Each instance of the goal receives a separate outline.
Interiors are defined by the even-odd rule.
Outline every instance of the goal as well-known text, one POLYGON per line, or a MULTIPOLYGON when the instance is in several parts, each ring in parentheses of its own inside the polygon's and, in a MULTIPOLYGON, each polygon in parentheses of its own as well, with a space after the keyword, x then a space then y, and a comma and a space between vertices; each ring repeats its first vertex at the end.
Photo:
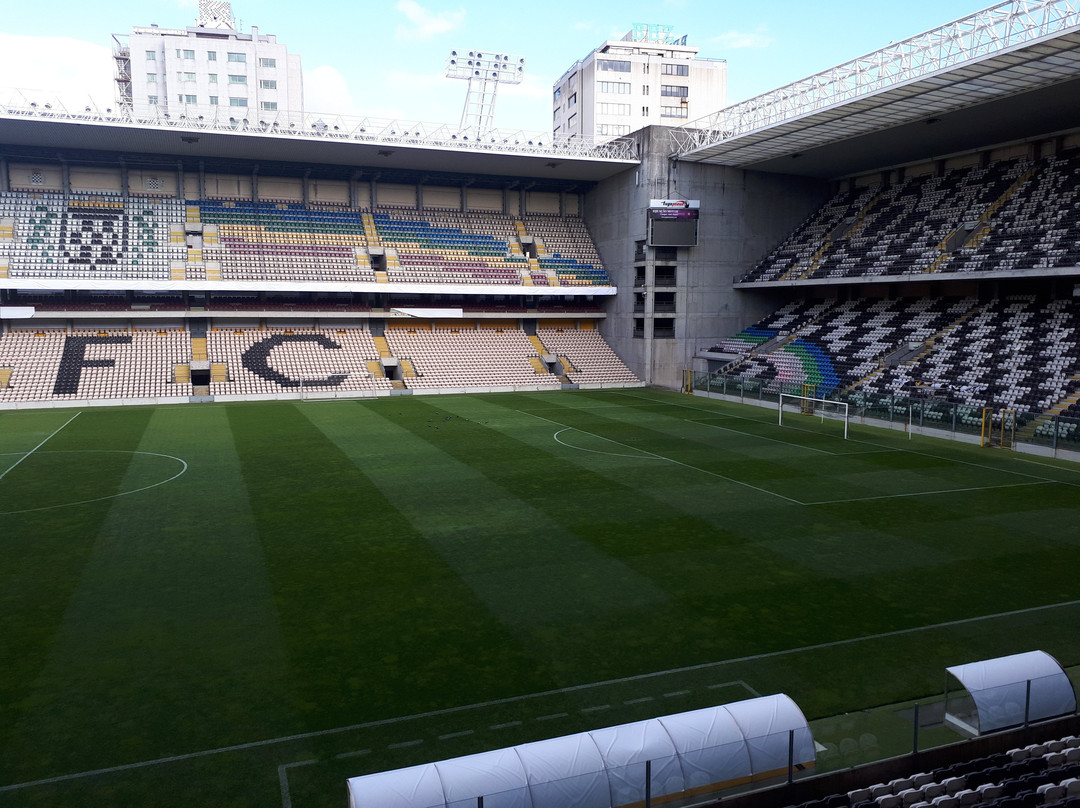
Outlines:
POLYGON ((843 402, 791 394, 780 394, 778 406, 778 422, 780 426, 785 426, 785 416, 790 424, 795 423, 806 424, 806 418, 792 418, 793 415, 807 416, 819 419, 820 423, 824 424, 827 419, 838 423, 842 423, 844 440, 848 438, 848 404, 843 402))

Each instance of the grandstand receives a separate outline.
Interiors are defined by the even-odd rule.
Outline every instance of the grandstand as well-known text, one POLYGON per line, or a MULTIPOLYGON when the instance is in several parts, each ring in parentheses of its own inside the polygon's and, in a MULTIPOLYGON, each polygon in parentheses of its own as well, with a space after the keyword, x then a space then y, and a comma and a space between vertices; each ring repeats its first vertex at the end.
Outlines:
MULTIPOLYGON (((360 631, 393 631, 394 610, 446 613, 441 576, 468 581, 468 608, 499 615, 480 637, 464 622, 446 633, 463 644, 446 670, 422 668, 429 646, 446 651, 437 630, 408 636, 409 655, 387 651, 371 668, 402 673, 399 682, 321 677, 360 646, 310 656, 299 640, 288 663, 305 667, 298 688, 348 687, 386 700, 332 724, 331 707, 269 688, 266 726, 230 717, 239 729, 225 741, 207 731, 179 751, 165 745, 115 761, 92 756, 37 765, 37 734, 0 785, 0 795, 36 804, 69 799, 65 772, 88 779, 100 800, 129 769, 242 753, 240 768, 272 769, 271 797, 315 806, 345 799, 324 784, 342 784, 361 758, 429 763, 434 753, 406 728, 422 718, 424 738, 465 753, 498 746, 490 732, 534 742, 552 723, 528 723, 514 717, 518 699, 535 701, 534 722, 571 720, 595 730, 608 715, 632 719, 691 692, 679 681, 643 696, 624 686, 651 675, 634 666, 674 654, 662 681, 694 676, 712 663, 710 652, 738 662, 725 676, 694 680, 695 698, 756 692, 745 678, 769 646, 769 629, 788 626, 787 645, 830 651, 839 637, 891 637, 913 623, 952 631, 957 602, 906 604, 967 574, 966 563, 1002 563, 1028 516, 1055 525, 1053 552, 1068 552, 1076 522, 1061 466, 1037 478, 1006 451, 983 467, 973 446, 956 476, 927 488, 941 462, 929 452, 906 453, 898 435, 858 451, 836 449, 825 425, 786 443, 740 408, 726 426, 656 413, 689 405, 651 387, 773 405, 782 393, 847 401, 854 418, 1039 447, 1045 455, 1080 445, 1080 11, 1066 0, 1005 3, 677 129, 650 128, 598 146, 581 141, 543 141, 496 132, 483 143, 446 130, 306 116, 299 123, 131 116, 128 110, 68 110, 20 101, 0 106, 0 412, 113 404, 184 404, 178 409, 221 441, 187 447, 241 494, 231 511, 205 507, 217 480, 187 489, 168 521, 146 523, 169 537, 189 518, 202 541, 257 521, 276 542, 274 594, 291 587, 285 633, 336 637, 321 602, 370 606, 360 631), (797 579, 798 611, 843 603, 837 623, 802 635, 784 606, 743 627, 741 603, 728 612, 680 600, 688 577, 696 597, 730 596, 756 575, 769 579, 754 593, 797 579), (309 528, 332 523, 342 543, 384 540, 389 563, 370 569, 343 550, 325 563, 365 584, 343 595, 337 577, 293 586, 288 568, 310 561, 294 539, 309 528), (836 512, 863 501, 994 489, 968 511, 950 501, 910 524, 895 511, 863 517, 836 512), (380 409, 389 428, 366 433, 356 423, 369 417, 301 404, 260 422, 246 401, 356 399, 380 409), (699 211, 693 243, 666 243, 651 226, 657 203, 694 201, 699 211), (997 537, 993 560, 935 549, 936 518, 997 537), (827 543, 847 529, 870 547, 846 581, 828 566, 844 552, 827 543), (669 618, 704 615, 701 631, 732 636, 666 646, 669 618), (416 566, 432 588, 399 586, 401 548, 422 533, 416 566), (473 511, 507 523, 498 547, 474 546, 473 511), (755 442, 744 455, 682 431, 700 427, 755 442), (531 646, 571 647, 589 662, 547 660, 536 672, 531 646), (544 414, 563 391, 586 390, 597 396, 558 417, 544 414), (577 440, 586 462, 638 462, 587 469, 549 457, 577 440), (489 442, 451 431, 505 418, 508 431, 489 442), (500 587, 523 557, 539 577, 521 589, 500 587), (907 589, 868 593, 851 582, 865 576, 884 588, 897 569, 907 589), (538 593, 567 602, 558 619, 533 612, 538 593), (715 459, 707 483, 682 481, 700 457, 715 459), (674 586, 656 585, 642 570, 670 563, 674 586), (725 556, 701 565, 698 544, 723 544, 725 556), (610 605, 606 587, 633 590, 632 606, 610 605), (686 454, 663 470, 661 449, 679 441, 686 454), (997 489, 1009 489, 1011 509, 994 524, 997 489), (306 460, 304 441, 334 443, 318 460, 306 460), (591 621, 562 646, 563 619, 591 621), (667 541, 680 543, 676 560, 652 556, 667 541), (234 433, 246 451, 218 459, 234 433), (241 481, 248 473, 261 484, 248 502, 241 481), (440 430, 438 454, 418 437, 440 430), (439 681, 483 668, 476 681, 439 681), (416 467, 397 464, 399 453, 424 458, 416 467)), ((971 759, 856 782, 853 766, 909 753, 908 738, 881 749, 873 732, 840 731, 848 748, 820 746, 824 766, 771 767, 760 806, 1077 805, 1078 745, 1071 725, 1038 743, 1027 733, 971 759), (845 770, 825 788, 810 776, 845 770)), ((1025 600, 1034 586, 1019 578, 1005 614, 1075 606, 1072 578, 1055 566, 1051 607, 1025 600)), ((866 684, 867 708, 913 695, 866 684)), ((119 804, 145 804, 147 786, 117 786, 119 804)), ((139 437, 117 416, 101 435, 130 439, 134 455, 139 437)), ((63 424, 31 422, 24 434, 48 440, 63 424)), ((995 592, 978 592, 971 614, 990 613, 995 592)), ((1040 639, 1060 640, 1050 617, 1033 631, 1040 639)), ((834 663, 817 659, 799 672, 830 675, 834 663)), ((117 485, 139 475, 101 463, 117 485)), ((146 776, 166 793, 172 782, 162 768, 146 776)), ((183 565, 186 538, 161 565, 183 565)), ((75 483, 92 490, 97 473, 80 473, 75 483)), ((740 793, 763 785, 750 777, 731 787, 740 793)), ((945 633, 935 658, 959 640, 945 633)))

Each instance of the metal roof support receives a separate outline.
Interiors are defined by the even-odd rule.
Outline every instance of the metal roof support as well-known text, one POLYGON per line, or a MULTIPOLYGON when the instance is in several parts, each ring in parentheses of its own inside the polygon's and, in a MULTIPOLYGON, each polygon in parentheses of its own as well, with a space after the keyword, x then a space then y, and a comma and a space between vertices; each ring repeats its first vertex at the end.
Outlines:
POLYGON ((932 30, 726 108, 673 130, 677 153, 681 156, 736 137, 925 77, 936 72, 1032 43, 1080 25, 1080 0, 1008 0, 932 30))

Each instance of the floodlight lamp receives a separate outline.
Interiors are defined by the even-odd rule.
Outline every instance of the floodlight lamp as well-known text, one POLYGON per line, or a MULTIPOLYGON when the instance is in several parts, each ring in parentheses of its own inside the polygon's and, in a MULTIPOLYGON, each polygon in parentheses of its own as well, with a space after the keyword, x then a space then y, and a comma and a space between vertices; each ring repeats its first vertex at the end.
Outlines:
POLYGON ((87 106, 86 108, 85 106, 85 112, 91 112, 91 107, 87 106))

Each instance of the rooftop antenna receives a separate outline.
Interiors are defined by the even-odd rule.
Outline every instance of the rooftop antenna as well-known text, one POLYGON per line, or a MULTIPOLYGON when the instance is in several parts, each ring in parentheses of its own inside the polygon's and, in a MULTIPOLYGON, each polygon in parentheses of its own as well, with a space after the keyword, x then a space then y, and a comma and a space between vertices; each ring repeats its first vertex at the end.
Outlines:
POLYGON ((492 129, 495 103, 499 84, 521 84, 524 74, 525 58, 514 55, 476 51, 453 50, 447 60, 446 74, 448 78, 468 80, 469 85, 460 125, 462 133, 479 139, 492 129))

